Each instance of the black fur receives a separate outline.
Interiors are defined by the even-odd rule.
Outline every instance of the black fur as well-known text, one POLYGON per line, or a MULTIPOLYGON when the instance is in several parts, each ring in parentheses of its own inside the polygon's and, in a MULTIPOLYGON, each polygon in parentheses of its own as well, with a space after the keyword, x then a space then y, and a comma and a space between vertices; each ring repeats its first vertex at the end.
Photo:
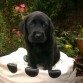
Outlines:
POLYGON ((24 36, 25 41, 27 48, 28 53, 27 57, 28 55, 27 61, 28 59, 28 65, 32 67, 33 68, 37 68, 37 66, 38 64, 43 66, 45 70, 46 69, 51 70, 53 65, 55 65, 58 61, 60 57, 60 53, 57 47, 57 45, 55 41, 54 40, 53 33, 52 35, 53 31, 53 25, 50 19, 47 15, 42 12, 38 11, 34 11, 36 12, 33 12, 26 17, 20 24, 20 29, 24 36))

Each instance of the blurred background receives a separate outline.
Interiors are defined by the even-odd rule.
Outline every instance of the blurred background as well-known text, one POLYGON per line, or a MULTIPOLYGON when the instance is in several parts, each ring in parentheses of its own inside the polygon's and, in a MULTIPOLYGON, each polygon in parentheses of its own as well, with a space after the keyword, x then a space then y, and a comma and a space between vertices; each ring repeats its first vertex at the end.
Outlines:
POLYGON ((77 46, 76 39, 78 37, 82 37, 83 39, 83 0, 0 0, 0 56, 3 56, 8 54, 16 50, 20 47, 24 47, 24 43, 23 42, 24 40, 22 35, 19 30, 19 24, 25 16, 34 11, 41 11, 47 14, 51 19, 55 27, 54 32, 55 33, 53 33, 58 44, 59 49, 68 55, 68 56, 73 57, 79 55, 79 50, 77 46))

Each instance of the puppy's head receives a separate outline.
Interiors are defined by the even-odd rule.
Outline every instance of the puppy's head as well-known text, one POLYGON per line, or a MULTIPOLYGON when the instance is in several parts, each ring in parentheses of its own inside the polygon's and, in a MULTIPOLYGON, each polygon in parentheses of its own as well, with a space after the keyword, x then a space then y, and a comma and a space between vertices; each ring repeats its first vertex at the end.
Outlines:
POLYGON ((20 30, 23 34, 24 36, 29 42, 34 43, 43 43, 49 39, 52 35, 53 29, 53 24, 52 24, 50 19, 47 15, 42 12, 36 11, 37 12, 33 12, 28 15, 20 24, 20 30))

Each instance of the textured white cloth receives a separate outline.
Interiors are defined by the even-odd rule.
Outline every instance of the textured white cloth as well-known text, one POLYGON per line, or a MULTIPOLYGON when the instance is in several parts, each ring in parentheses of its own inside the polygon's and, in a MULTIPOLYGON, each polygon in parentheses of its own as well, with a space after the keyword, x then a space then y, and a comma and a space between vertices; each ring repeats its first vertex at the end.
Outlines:
POLYGON ((27 55, 27 53, 26 49, 22 48, 20 48, 16 51, 11 53, 11 54, 4 56, 0 58, 0 83, 75 83, 76 74, 76 70, 74 69, 73 71, 74 59, 70 58, 65 54, 62 52, 60 52, 60 59, 55 66, 53 66, 52 70, 56 70, 57 69, 61 70, 61 75, 57 78, 52 78, 48 75, 48 71, 46 70, 39 69, 39 73, 36 77, 32 77, 28 76, 25 72, 25 68, 27 67, 27 63, 23 60, 24 55, 27 55), (7 65, 9 63, 13 63, 17 64, 17 71, 16 73, 12 73, 8 70, 7 65))

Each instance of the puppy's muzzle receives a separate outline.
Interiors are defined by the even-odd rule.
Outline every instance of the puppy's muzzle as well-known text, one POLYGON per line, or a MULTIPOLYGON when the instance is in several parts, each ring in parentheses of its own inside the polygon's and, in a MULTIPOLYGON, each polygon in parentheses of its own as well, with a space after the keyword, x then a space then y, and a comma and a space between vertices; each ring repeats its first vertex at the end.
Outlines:
POLYGON ((34 32, 34 37, 36 40, 40 40, 43 39, 44 35, 43 36, 43 32, 34 32))
POLYGON ((39 32, 35 31, 34 33, 33 31, 33 35, 32 38, 34 42, 40 42, 40 43, 45 41, 46 39, 44 32, 39 32))

